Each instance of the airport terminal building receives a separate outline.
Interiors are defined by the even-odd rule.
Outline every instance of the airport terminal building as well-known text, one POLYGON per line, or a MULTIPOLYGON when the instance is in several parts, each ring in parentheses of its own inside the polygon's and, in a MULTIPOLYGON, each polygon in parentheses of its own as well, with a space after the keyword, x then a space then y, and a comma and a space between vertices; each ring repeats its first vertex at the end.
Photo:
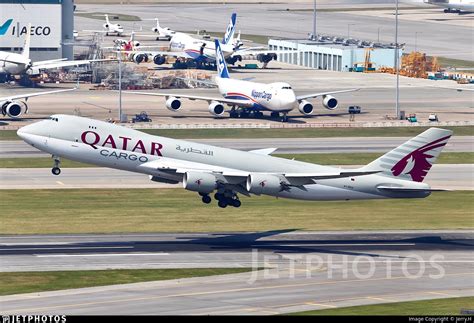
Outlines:
MULTIPOLYGON (((352 71, 355 66, 361 66, 366 60, 368 53, 370 58, 373 68, 378 69, 382 67, 386 67, 393 68, 395 63, 395 48, 389 48, 359 47, 356 45, 347 45, 325 42, 305 40, 292 40, 270 39, 268 43, 270 50, 296 50, 296 53, 290 53, 280 54, 277 59, 278 61, 318 69, 340 71, 352 71)), ((404 51, 399 48, 399 59, 404 51)))
POLYGON ((73 59, 73 46, 70 44, 74 41, 73 37, 74 15, 74 0, 24 0, 20 1, 10 0, 0 0, 0 26, 2 26, 0 33, 0 51, 7 51, 20 52, 23 48, 27 27, 31 22, 31 40, 30 57, 34 60, 45 60, 63 58, 73 59))

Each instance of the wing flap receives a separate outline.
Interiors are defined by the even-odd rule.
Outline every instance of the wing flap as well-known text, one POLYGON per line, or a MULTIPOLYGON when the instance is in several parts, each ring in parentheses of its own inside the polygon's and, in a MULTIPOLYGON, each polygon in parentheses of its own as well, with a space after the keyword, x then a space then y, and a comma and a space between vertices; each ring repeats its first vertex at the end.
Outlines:
POLYGON ((415 188, 401 187, 381 186, 377 186, 377 189, 380 189, 385 191, 398 192, 428 192, 447 191, 452 191, 450 190, 445 189, 429 188, 430 187, 424 188, 415 188))

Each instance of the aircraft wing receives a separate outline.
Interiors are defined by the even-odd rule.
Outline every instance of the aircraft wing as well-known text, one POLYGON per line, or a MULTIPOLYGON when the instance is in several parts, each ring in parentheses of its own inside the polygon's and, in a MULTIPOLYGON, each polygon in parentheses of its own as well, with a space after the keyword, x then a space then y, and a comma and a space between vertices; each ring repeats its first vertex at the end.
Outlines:
POLYGON ((336 91, 332 91, 316 93, 307 94, 299 96, 296 97, 298 101, 299 101, 310 98, 314 98, 320 96, 335 94, 342 93, 358 91, 360 90, 360 88, 356 88, 354 89, 342 90, 336 91))
POLYGON ((109 59, 99 59, 95 60, 84 60, 66 61, 42 61, 34 62, 32 66, 32 68, 37 69, 51 69, 64 67, 86 65, 95 62, 112 61, 109 59))
MULTIPOLYGON (((140 50, 142 48, 146 48, 142 46, 139 46, 139 50, 130 51, 122 51, 123 53, 132 54, 143 54, 149 56, 154 56, 158 55, 174 57, 179 58, 184 58, 188 59, 193 58, 185 52, 183 51, 178 52, 164 51, 144 51, 140 50)), ((159 47, 161 46, 157 46, 154 48, 159 47)))
POLYGON ((141 92, 127 91, 123 91, 123 93, 127 93, 134 94, 154 96, 159 96, 167 98, 170 97, 181 98, 185 98, 191 100, 197 100, 206 101, 209 103, 213 101, 225 104, 234 105, 242 107, 252 107, 254 103, 250 100, 244 100, 230 99, 211 97, 197 96, 184 94, 174 93, 157 93, 141 92))
MULTIPOLYGON (((146 168, 151 170, 168 171, 180 174, 188 172, 198 172, 211 173, 216 175, 220 175, 226 178, 232 178, 232 182, 244 182, 251 173, 247 171, 222 167, 203 163, 186 161, 172 158, 162 157, 159 159, 141 164, 140 167, 146 168)), ((330 173, 259 173, 265 175, 271 175, 280 177, 282 181, 286 179, 290 184, 297 182, 313 183, 317 180, 342 178, 369 175, 381 172, 377 171, 341 170, 330 173)), ((192 147, 185 147, 177 146, 176 149, 182 152, 190 155, 194 154, 207 156, 212 158, 214 154, 211 148, 207 150, 196 149, 192 147)))
POLYGON ((10 96, 6 97, 0 97, 0 101, 9 101, 21 99, 27 99, 30 97, 39 96, 56 93, 65 92, 76 90, 76 88, 71 88, 73 89, 65 89, 48 91, 38 92, 28 93, 17 95, 10 96))

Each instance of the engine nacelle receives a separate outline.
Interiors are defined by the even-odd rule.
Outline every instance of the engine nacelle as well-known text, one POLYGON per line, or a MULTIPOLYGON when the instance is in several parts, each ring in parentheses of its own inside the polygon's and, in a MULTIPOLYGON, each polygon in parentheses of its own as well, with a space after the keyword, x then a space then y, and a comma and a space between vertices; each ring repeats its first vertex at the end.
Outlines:
POLYGON ((330 95, 326 95, 324 96, 323 97, 323 105, 326 109, 331 110, 337 109, 338 103, 337 99, 330 95))
POLYGON ((302 100, 299 104, 298 108, 301 113, 305 115, 309 115, 312 114, 314 109, 312 104, 309 102, 305 100, 302 100))
POLYGON ((4 116, 7 115, 11 118, 18 118, 23 112, 27 110, 27 106, 26 103, 15 101, 11 101, 13 102, 7 102, 2 105, 2 113, 4 116))
POLYGON ((217 188, 217 178, 213 175, 208 173, 194 172, 186 172, 183 177, 183 187, 187 190, 203 193, 210 193, 217 188))
POLYGON ((166 100, 166 107, 171 111, 178 111, 181 107, 181 101, 178 99, 174 97, 171 97, 166 100))
POLYGON ((166 61, 166 60, 165 56, 161 55, 155 55, 153 59, 154 63, 157 65, 161 65, 165 63, 166 61))
POLYGON ((153 32, 158 33, 159 31, 157 27, 153 27, 152 30, 153 32))
POLYGON ((225 110, 224 106, 220 103, 215 101, 212 101, 209 106, 209 112, 215 116, 221 116, 224 114, 225 110))
POLYGON ((236 55, 234 56, 233 56, 226 58, 226 62, 229 64, 233 65, 237 62, 241 62, 242 60, 242 56, 240 55, 236 55))
POLYGON ((144 54, 133 54, 132 59, 132 61, 138 64, 139 64, 143 62, 148 62, 148 56, 144 54))
POLYGON ((272 60, 276 60, 277 58, 277 54, 273 53, 270 53, 266 54, 259 54, 257 55, 257 59, 259 62, 266 63, 270 62, 272 60))
POLYGON ((108 27, 109 29, 109 24, 106 23, 102 26, 107 29, 108 27))
POLYGON ((271 195, 275 195, 280 192, 282 187, 281 182, 279 177, 271 175, 254 174, 250 174, 247 178, 246 184, 246 188, 248 192, 258 195, 264 194, 271 195))
POLYGON ((134 47, 139 47, 140 46, 140 42, 136 41, 133 43, 134 47))

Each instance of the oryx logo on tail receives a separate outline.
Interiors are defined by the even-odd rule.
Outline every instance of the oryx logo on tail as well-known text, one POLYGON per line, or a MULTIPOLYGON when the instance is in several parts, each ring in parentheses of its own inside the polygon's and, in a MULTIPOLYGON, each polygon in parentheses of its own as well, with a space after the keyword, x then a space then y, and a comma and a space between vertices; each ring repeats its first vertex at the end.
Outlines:
POLYGON ((0 26, 0 36, 5 35, 11 24, 13 20, 14 19, 8 19, 4 24, 0 26))
POLYGON ((230 44, 233 38, 235 30, 236 16, 238 15, 235 13, 233 13, 230 20, 223 38, 222 43, 225 44, 230 44))
POLYGON ((222 52, 219 41, 218 39, 215 39, 216 57, 216 63, 219 77, 222 78, 229 78, 229 75, 226 62, 225 63, 225 58, 222 52))
POLYGON ((432 166, 432 158, 436 158, 437 154, 432 154, 429 152, 437 148, 443 147, 447 144, 447 140, 452 136, 449 135, 436 140, 429 143, 413 151, 407 155, 395 164, 391 169, 393 175, 398 176, 402 174, 410 175, 413 181, 422 182, 432 166))

